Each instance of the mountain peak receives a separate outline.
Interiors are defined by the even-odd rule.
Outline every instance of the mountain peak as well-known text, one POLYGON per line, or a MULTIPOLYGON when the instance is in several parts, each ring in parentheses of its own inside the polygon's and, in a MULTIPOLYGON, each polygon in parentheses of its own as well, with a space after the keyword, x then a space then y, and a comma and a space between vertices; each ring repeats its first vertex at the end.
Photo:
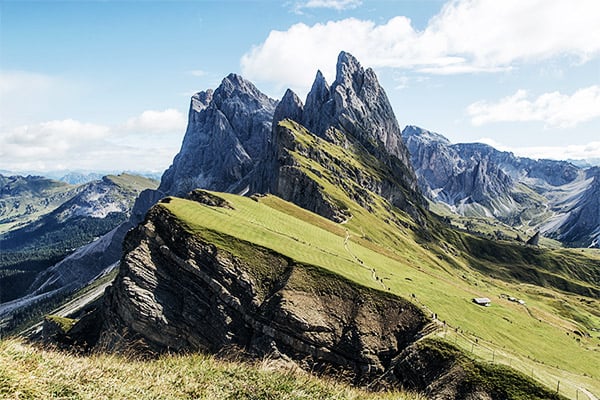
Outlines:
POLYGON ((204 109, 209 105, 212 100, 214 91, 211 89, 207 89, 209 90, 199 92, 193 95, 191 99, 191 103, 190 110, 191 111, 199 112, 204 109))
POLYGON ((253 83, 247 80, 240 75, 233 73, 229 73, 222 81, 219 87, 215 91, 213 97, 220 102, 223 100, 238 96, 248 96, 256 99, 260 101, 266 101, 270 100, 266 95, 259 91, 253 83))
POLYGON ((259 91, 251 82, 232 72, 224 78, 218 88, 214 91, 201 92, 193 97, 189 117, 188 125, 181 149, 175 158, 172 165, 163 175, 160 190, 171 195, 183 195, 196 188, 201 188, 220 191, 236 191, 237 185, 246 185, 250 174, 258 163, 265 157, 271 137, 271 122, 277 102, 259 91))
POLYGON ((448 146, 452 143, 445 137, 435 132, 432 132, 417 126, 409 125, 404 128, 402 132, 402 136, 407 144, 408 146, 408 141, 412 138, 418 138, 417 140, 424 142, 438 142, 448 146))
POLYGON ((287 89, 284 95, 278 104, 275 110, 273 120, 273 124, 275 127, 278 123, 280 121, 287 118, 300 123, 302 122, 304 105, 298 96, 291 89, 287 89))
POLYGON ((364 80, 365 71, 357 59, 349 53, 343 51, 339 54, 336 66, 336 79, 334 85, 341 85, 342 84, 348 87, 352 86, 356 92, 360 91, 364 80))

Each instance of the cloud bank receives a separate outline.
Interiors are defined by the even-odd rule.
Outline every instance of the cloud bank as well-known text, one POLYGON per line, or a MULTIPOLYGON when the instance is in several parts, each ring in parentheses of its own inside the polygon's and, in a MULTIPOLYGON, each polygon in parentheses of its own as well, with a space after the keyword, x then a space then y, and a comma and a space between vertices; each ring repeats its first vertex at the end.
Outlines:
POLYGON ((410 69, 433 74, 447 74, 502 71, 512 68, 520 63, 537 62, 557 57, 571 57, 573 62, 586 62, 600 53, 600 3, 596 0, 501 0, 454 0, 446 4, 438 14, 430 20, 427 27, 421 31, 414 29, 409 18, 397 16, 382 24, 351 18, 311 26, 301 23, 295 24, 285 31, 271 31, 266 40, 243 55, 241 59, 242 73, 250 79, 271 82, 283 87, 301 88, 305 90, 310 86, 316 70, 320 68, 328 79, 332 79, 336 55, 342 50, 349 51, 369 66, 410 69))
POLYGON ((595 141, 579 145, 555 146, 533 146, 515 147, 507 146, 490 138, 480 138, 477 142, 487 144, 499 150, 511 152, 518 156, 536 159, 572 160, 600 160, 600 141, 595 141))
POLYGON ((16 172, 25 171, 52 171, 72 169, 85 170, 131 170, 133 165, 137 171, 160 171, 169 165, 178 149, 180 139, 172 140, 184 135, 186 120, 182 113, 171 108, 163 111, 147 110, 119 125, 111 126, 87 123, 71 119, 46 121, 41 123, 20 126, 0 131, 0 168, 16 172))
POLYGON ((600 117, 600 86, 595 85, 575 91, 572 95, 565 95, 558 92, 545 93, 532 100, 526 90, 519 90, 513 95, 503 98, 496 102, 491 103, 484 101, 480 101, 467 106, 467 113, 471 118, 472 125, 479 126, 494 122, 517 122, 538 121, 543 122, 550 127, 569 128, 590 120, 600 117))

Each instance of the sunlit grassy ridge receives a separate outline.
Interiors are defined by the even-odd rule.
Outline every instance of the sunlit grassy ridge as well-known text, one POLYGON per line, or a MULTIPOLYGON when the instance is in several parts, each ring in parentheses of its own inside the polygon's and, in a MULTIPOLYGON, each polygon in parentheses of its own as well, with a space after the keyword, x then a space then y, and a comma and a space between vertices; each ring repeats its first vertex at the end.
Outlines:
POLYGON ((395 392, 389 393, 370 393, 328 380, 319 379, 297 370, 278 367, 268 360, 251 364, 243 362, 223 361, 210 356, 197 354, 183 355, 168 355, 152 360, 139 360, 117 355, 96 354, 89 356, 76 356, 62 352, 34 347, 17 340, 0 340, 0 399, 9 399, 154 399, 322 399, 398 399, 415 400, 424 398, 415 394, 395 392))
POLYGON ((596 299, 573 295, 531 285, 511 283, 485 276, 469 267, 458 251, 450 249, 443 256, 418 243, 410 231, 393 234, 394 229, 371 214, 349 205, 354 217, 345 224, 336 224, 273 196, 254 199, 218 193, 232 205, 233 209, 210 207, 192 201, 174 198, 160 205, 174 214, 189 231, 201 235, 208 235, 220 246, 235 253, 235 246, 229 237, 272 249, 296 261, 317 266, 345 277, 362 285, 411 299, 446 322, 448 328, 438 334, 480 359, 512 366, 554 388, 560 380, 561 392, 571 398, 581 386, 600 393, 596 367, 600 362, 596 337, 580 336, 573 331, 589 332, 586 327, 600 326, 596 299), (492 298, 492 306, 485 308, 474 305, 471 299, 480 296, 492 298), (525 300, 526 306, 501 298, 503 293, 525 300))

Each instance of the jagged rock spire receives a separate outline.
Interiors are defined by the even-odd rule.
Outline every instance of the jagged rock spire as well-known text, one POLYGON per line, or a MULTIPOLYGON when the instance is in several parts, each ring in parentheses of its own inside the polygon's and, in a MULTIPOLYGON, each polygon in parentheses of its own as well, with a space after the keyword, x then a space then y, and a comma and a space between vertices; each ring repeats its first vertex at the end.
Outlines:
POLYGON ((270 145, 271 137, 271 123, 276 102, 258 90, 253 84, 237 74, 229 74, 215 91, 200 92, 192 97, 188 125, 181 149, 170 168, 163 175, 159 190, 172 195, 183 195, 196 188, 224 191, 240 192, 248 185, 248 177, 264 157, 270 145))
POLYGON ((283 97, 278 104, 275 110, 273 120, 273 125, 275 126, 282 120, 287 118, 300 123, 302 122, 304 105, 300 99, 291 89, 287 89, 283 97))

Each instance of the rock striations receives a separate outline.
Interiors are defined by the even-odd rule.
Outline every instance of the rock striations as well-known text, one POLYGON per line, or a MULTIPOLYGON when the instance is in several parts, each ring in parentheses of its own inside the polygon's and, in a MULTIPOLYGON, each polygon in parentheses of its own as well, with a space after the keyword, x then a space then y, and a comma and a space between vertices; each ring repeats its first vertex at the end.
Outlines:
POLYGON ((200 92, 192 97, 188 126, 180 152, 175 158, 171 167, 164 173, 159 190, 165 193, 176 195, 182 195, 196 188, 206 188, 214 190, 244 193, 260 192, 265 190, 261 182, 251 180, 251 175, 259 163, 263 161, 270 146, 271 124, 276 102, 262 93, 250 82, 235 74, 229 74, 215 91, 200 92))
POLYGON ((313 371, 344 371, 358 382, 383 374, 394 356, 416 340, 428 321, 423 312, 410 302, 391 295, 356 285, 339 277, 324 274, 314 267, 299 264, 271 250, 237 242, 238 251, 253 255, 246 257, 237 256, 197 234, 189 234, 165 208, 158 205, 149 212, 147 219, 126 237, 120 273, 105 299, 102 334, 97 345, 102 348, 119 348, 123 346, 142 346, 158 352, 199 350, 216 353, 235 346, 254 355, 290 359, 313 371))

